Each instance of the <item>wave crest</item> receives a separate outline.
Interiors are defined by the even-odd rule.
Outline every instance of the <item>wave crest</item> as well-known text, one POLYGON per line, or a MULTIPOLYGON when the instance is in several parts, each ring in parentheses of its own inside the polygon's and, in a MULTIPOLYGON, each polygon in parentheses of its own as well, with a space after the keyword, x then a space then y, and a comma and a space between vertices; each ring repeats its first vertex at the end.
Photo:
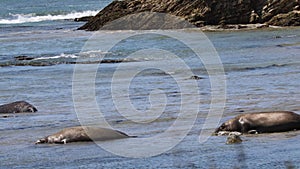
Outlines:
POLYGON ((10 15, 12 19, 0 19, 0 24, 15 24, 28 23, 45 21, 58 20, 64 20, 78 18, 86 16, 93 16, 97 14, 98 12, 99 11, 94 11, 88 10, 90 11, 77 12, 73 12, 63 15, 64 14, 57 15, 53 15, 49 14, 47 15, 39 16, 34 13, 26 14, 10 14, 10 15))

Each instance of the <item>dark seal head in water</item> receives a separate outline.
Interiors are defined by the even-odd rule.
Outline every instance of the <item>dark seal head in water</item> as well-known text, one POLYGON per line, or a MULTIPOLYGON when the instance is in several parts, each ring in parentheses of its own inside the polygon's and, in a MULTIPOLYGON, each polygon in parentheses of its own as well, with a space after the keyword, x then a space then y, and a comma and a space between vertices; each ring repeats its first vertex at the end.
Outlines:
POLYGON ((251 134, 252 133, 261 133, 282 132, 296 130, 300 130, 300 115, 297 114, 293 112, 285 111, 276 111, 272 112, 266 112, 250 113, 239 115, 229 120, 224 123, 218 128, 215 130, 215 134, 221 131, 234 131, 251 134))
POLYGON ((95 141, 104 141, 109 140, 127 138, 134 137, 136 136, 129 136, 126 134, 122 132, 115 130, 104 128, 93 127, 85 126, 78 126, 74 127, 66 128, 56 133, 36 141, 36 144, 47 143, 65 144, 70 142, 74 142, 95 141))
POLYGON ((15 102, 3 105, 0 106, 0 113, 30 113, 37 112, 37 109, 32 105, 27 102, 23 101, 18 101, 16 102, 15 102))

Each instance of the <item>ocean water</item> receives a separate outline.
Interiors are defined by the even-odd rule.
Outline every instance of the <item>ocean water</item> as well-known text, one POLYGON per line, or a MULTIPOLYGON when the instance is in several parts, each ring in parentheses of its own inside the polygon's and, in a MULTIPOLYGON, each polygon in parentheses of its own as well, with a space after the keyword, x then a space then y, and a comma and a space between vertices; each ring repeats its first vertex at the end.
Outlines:
MULTIPOLYGON (((149 31, 145 33, 138 31, 102 31, 95 40, 96 33, 76 30, 84 22, 73 22, 74 18, 95 14, 112 1, 61 1, 55 0, 44 2, 33 0, 22 1, 10 0, 1 0, 0 5, 0 91, 0 104, 21 100, 25 100, 36 106, 39 111, 33 114, 14 114, 7 118, 0 116, 0 168, 279 168, 292 167, 299 168, 299 132, 292 132, 258 135, 260 136, 243 136, 244 143, 237 145, 225 145, 226 137, 205 136, 209 138, 203 143, 199 143, 200 132, 212 129, 203 127, 210 108, 212 95, 211 90, 213 85, 206 64, 197 58, 192 51, 174 38, 163 36, 162 33, 186 34, 181 40, 190 42, 203 51, 205 56, 211 55, 205 51, 213 45, 218 53, 226 78, 226 99, 224 111, 215 113, 222 116, 220 123, 238 114, 257 111, 285 110, 300 113, 299 101, 300 67, 300 28, 284 28, 243 31, 203 32, 197 29, 189 30, 149 31), (36 140, 67 127, 78 125, 82 122, 98 123, 90 98, 94 98, 105 119, 112 127, 138 137, 137 139, 154 138, 174 125, 183 107, 192 113, 198 108, 197 117, 186 137, 173 147, 160 154, 150 157, 138 158, 122 157, 108 151, 94 143, 72 143, 65 145, 34 145, 36 140), (190 69, 185 69, 179 66, 180 62, 161 50, 166 50, 181 57, 190 69), (127 102, 122 102, 128 97, 138 114, 121 114, 119 110, 126 109, 131 110, 127 102), (209 41, 199 42, 192 39, 194 35, 206 36, 209 41), (183 95, 181 89, 190 88, 195 82, 199 90, 189 90, 183 95), (148 114, 144 112, 156 105, 158 114, 148 114), (15 60, 16 56, 27 56, 33 60, 15 60), (123 36, 130 38, 125 38, 111 48, 106 47, 113 44, 123 36), (84 79, 76 79, 77 68, 84 79), (91 78, 96 89, 91 89, 88 82, 91 78), (191 73, 202 78, 198 80, 191 79, 191 73), (128 79, 133 71, 133 77, 127 87, 128 79), (195 96, 195 92, 198 97, 189 97, 186 101, 184 95, 195 96), (88 92, 77 97, 76 92, 88 92), (83 82, 80 87, 76 88, 76 82, 83 82), (82 110, 86 111, 86 115, 77 112, 82 110), (135 57, 125 58, 132 53, 135 57), (121 76, 114 81, 113 76, 121 76), (114 99, 112 94, 118 94, 114 99), (121 102, 117 102, 119 97, 121 102)), ((105 142, 105 146, 124 145, 132 140, 127 139, 105 142)), ((151 148, 165 141, 158 138, 153 144, 138 151, 152 152, 151 148)), ((186 125, 180 125, 175 128, 179 131, 186 130, 186 125)), ((190 119, 192 114, 187 113, 185 118, 190 119)), ((218 123, 219 117, 211 116, 218 123)))

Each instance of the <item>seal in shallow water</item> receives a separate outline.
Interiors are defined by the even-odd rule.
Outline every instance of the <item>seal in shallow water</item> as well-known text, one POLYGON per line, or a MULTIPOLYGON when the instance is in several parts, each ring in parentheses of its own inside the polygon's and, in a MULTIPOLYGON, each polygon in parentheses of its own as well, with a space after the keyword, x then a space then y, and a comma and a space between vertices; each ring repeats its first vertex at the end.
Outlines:
POLYGON ((266 112, 250 113, 239 115, 234 118, 231 119, 224 123, 218 128, 215 130, 215 134, 221 131, 234 131, 251 134, 252 133, 261 133, 282 132, 296 130, 300 130, 300 115, 297 114, 293 112, 285 111, 276 111, 272 112, 266 112))
POLYGON ((32 105, 24 101, 18 101, 16 102, 15 102, 3 105, 0 106, 0 113, 28 113, 32 113, 37 111, 37 109, 32 105))
POLYGON ((74 127, 66 128, 56 133, 36 141, 36 144, 47 143, 65 144, 71 142, 95 141, 103 141, 117 139, 127 138, 136 137, 134 136, 129 136, 126 134, 122 132, 115 130, 104 128, 93 127, 83 126, 78 126, 74 127))
POLYGON ((233 132, 232 133, 231 132, 227 138, 226 143, 227 144, 238 144, 242 142, 242 138, 241 140, 240 135, 233 132))

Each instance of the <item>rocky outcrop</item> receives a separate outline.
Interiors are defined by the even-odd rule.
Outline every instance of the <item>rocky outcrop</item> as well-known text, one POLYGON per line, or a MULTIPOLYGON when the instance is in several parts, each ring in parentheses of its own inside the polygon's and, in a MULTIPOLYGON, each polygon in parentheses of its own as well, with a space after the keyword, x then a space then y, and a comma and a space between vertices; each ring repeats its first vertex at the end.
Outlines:
POLYGON ((300 12, 298 11, 294 11, 290 12, 286 14, 281 14, 277 15, 274 17, 269 21, 268 22, 269 25, 280 26, 299 26, 300 24, 300 12))
MULTIPOLYGON (((121 1, 114 1, 102 10, 79 29, 92 31, 102 29, 104 25, 123 17, 133 14, 137 14, 143 12, 150 12, 165 13, 179 17, 198 27, 206 25, 215 25, 238 24, 261 23, 267 23, 271 24, 274 22, 269 22, 270 20, 280 17, 280 20, 285 20, 283 26, 290 23, 293 25, 299 25, 299 23, 293 20, 297 19, 299 8, 299 0, 123 0, 121 1), (292 14, 286 15, 281 15, 292 11, 296 11, 292 14), (290 18, 294 21, 288 21, 290 18)), ((146 16, 144 20, 149 20, 149 16, 146 16)), ((143 17, 139 16, 138 18, 143 20, 143 17)), ((118 22, 124 24, 124 22, 118 22)), ((279 24, 282 22, 276 22, 279 24)))
POLYGON ((19 61, 28 60, 32 60, 35 58, 23 55, 18 56, 14 57, 15 59, 15 60, 19 61))
POLYGON ((290 12, 294 10, 299 10, 300 1, 298 0, 259 0, 262 1, 266 1, 264 5, 262 6, 261 7, 261 17, 263 22, 266 22, 270 20, 274 17, 278 15, 283 14, 290 12))
POLYGON ((175 17, 177 16, 162 13, 144 12, 139 12, 141 13, 127 15, 119 19, 112 21, 107 24, 103 25, 100 29, 105 30, 147 30, 166 29, 176 29, 191 28, 195 27, 194 25, 187 21, 181 18, 175 17))

